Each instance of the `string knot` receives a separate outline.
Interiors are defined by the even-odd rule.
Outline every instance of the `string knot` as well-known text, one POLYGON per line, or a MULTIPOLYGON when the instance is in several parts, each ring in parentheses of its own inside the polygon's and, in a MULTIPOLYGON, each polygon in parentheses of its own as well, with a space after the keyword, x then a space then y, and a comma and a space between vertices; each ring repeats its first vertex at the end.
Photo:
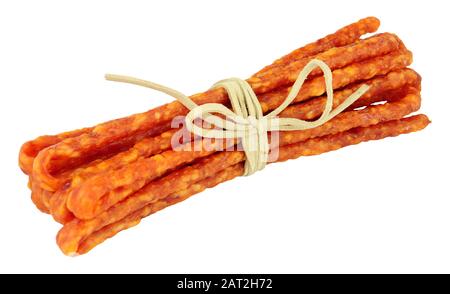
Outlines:
POLYGON ((225 88, 231 103, 232 110, 219 103, 209 103, 198 105, 187 96, 171 88, 148 81, 125 76, 111 75, 106 75, 107 80, 129 83, 147 87, 167 94, 175 98, 190 110, 185 119, 187 129, 194 134, 206 138, 227 139, 234 138, 239 139, 246 156, 244 175, 250 175, 264 168, 267 162, 269 154, 269 145, 268 134, 273 131, 285 131, 304 130, 317 127, 330 120, 351 105, 369 89, 368 85, 363 85, 351 95, 342 103, 333 109, 333 98, 332 75, 331 69, 321 60, 313 59, 301 70, 289 93, 282 104, 268 114, 264 115, 260 102, 250 85, 244 80, 237 78, 225 79, 214 84, 212 88, 225 88), (322 115, 314 121, 309 121, 293 118, 279 118, 278 115, 288 106, 292 103, 297 96, 309 74, 318 67, 323 71, 327 97, 325 106, 322 115), (217 127, 216 129, 202 128, 193 122, 199 118, 217 127), (214 113, 222 115, 225 119, 213 114, 214 113))

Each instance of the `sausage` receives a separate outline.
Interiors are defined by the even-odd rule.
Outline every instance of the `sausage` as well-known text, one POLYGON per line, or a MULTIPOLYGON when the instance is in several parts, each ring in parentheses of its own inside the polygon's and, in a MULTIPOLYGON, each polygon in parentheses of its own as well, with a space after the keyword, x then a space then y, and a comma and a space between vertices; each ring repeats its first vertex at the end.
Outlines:
POLYGON ((367 17, 340 29, 334 33, 315 41, 295 50, 288 54, 274 61, 272 64, 265 67, 254 75, 254 77, 260 77, 264 75, 269 75, 273 72, 275 68, 283 67, 296 60, 313 56, 334 47, 340 47, 351 44, 357 41, 362 35, 375 32, 379 28, 380 22, 376 17, 367 17))

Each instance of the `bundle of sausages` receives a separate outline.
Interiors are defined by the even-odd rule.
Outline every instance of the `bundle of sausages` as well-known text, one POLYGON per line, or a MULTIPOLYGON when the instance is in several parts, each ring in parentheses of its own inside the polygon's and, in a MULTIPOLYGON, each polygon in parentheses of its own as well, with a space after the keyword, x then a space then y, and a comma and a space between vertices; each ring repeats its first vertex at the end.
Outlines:
MULTIPOLYGON (((67 255, 83 254, 120 231, 138 224, 142 218, 168 206, 179 202, 197 193, 243 174, 245 155, 242 151, 217 151, 217 145, 223 145, 225 140, 208 140, 194 137, 188 142, 182 142, 196 148, 175 150, 171 143, 173 135, 180 130, 170 128, 173 117, 187 114, 188 110, 178 102, 173 102, 148 111, 100 124, 96 126, 49 136, 41 136, 22 145, 19 157, 20 168, 29 176, 29 186, 32 191, 32 200, 41 211, 52 215, 55 220, 63 225, 57 236, 58 247, 67 255)), ((407 116, 420 108, 420 76, 413 70, 407 67, 412 63, 412 54, 395 34, 383 33, 362 39, 362 35, 377 31, 380 22, 375 17, 368 17, 345 27, 317 41, 295 50, 262 69, 247 80, 256 94, 265 113, 276 108, 286 97, 300 70, 312 59, 321 59, 331 68, 335 93, 333 104, 337 106, 364 83, 371 88, 348 109, 323 125, 309 130, 279 132, 278 161, 319 154, 362 142, 380 139, 421 130, 430 123, 426 115, 407 116)), ((321 115, 326 101, 324 79, 320 71, 313 71, 292 104, 283 111, 279 116, 307 120, 315 119, 321 115)), ((224 89, 220 88, 190 96, 196 104, 217 103, 229 105, 228 97, 224 89)))

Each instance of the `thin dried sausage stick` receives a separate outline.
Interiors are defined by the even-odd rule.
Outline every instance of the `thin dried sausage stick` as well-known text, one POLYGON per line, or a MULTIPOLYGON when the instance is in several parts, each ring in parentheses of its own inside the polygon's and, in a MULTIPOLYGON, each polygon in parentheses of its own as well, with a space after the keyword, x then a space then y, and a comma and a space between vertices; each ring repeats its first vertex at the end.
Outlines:
POLYGON ((29 174, 32 172, 32 168, 34 159, 40 151, 48 147, 58 143, 63 140, 69 138, 75 137, 87 132, 93 128, 85 128, 82 129, 61 133, 57 135, 47 135, 41 136, 31 141, 24 143, 21 148, 19 154, 19 166, 25 174, 29 174))
POLYGON ((346 26, 338 30, 334 33, 326 36, 316 41, 299 48, 280 58, 274 61, 272 64, 265 67, 261 70, 253 75, 255 77, 259 77, 263 75, 271 74, 274 68, 285 66, 292 62, 292 61, 313 56, 332 48, 345 46, 356 42, 362 35, 375 32, 379 28, 380 22, 376 17, 368 17, 360 20, 359 21, 346 26))

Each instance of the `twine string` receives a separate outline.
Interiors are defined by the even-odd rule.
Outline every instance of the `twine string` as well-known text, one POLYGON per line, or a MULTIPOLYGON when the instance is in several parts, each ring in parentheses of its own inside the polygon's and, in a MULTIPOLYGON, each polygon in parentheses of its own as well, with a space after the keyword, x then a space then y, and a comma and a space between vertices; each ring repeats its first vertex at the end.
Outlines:
POLYGON ((268 133, 274 131, 295 131, 315 128, 327 122, 346 109, 364 94, 370 87, 364 84, 347 98, 339 105, 333 109, 333 79, 331 70, 325 62, 314 58, 302 69, 283 103, 265 116, 260 103, 250 85, 244 80, 237 78, 230 78, 215 83, 211 88, 225 88, 231 103, 232 110, 219 103, 209 103, 198 105, 187 96, 180 92, 171 88, 149 81, 127 76, 108 74, 104 76, 107 80, 132 84, 149 88, 166 94, 174 98, 190 110, 185 119, 185 126, 192 133, 201 137, 221 139, 240 139, 246 158, 244 175, 250 175, 264 168, 267 162, 269 153, 269 146, 268 133), (308 76, 316 68, 320 68, 324 75, 327 97, 324 109, 320 117, 314 121, 309 121, 293 118, 279 118, 278 115, 292 103, 299 93, 308 76), (193 123, 197 118, 201 118, 208 123, 217 127, 216 129, 203 128, 193 123), (216 115, 221 114, 225 119, 216 115))

